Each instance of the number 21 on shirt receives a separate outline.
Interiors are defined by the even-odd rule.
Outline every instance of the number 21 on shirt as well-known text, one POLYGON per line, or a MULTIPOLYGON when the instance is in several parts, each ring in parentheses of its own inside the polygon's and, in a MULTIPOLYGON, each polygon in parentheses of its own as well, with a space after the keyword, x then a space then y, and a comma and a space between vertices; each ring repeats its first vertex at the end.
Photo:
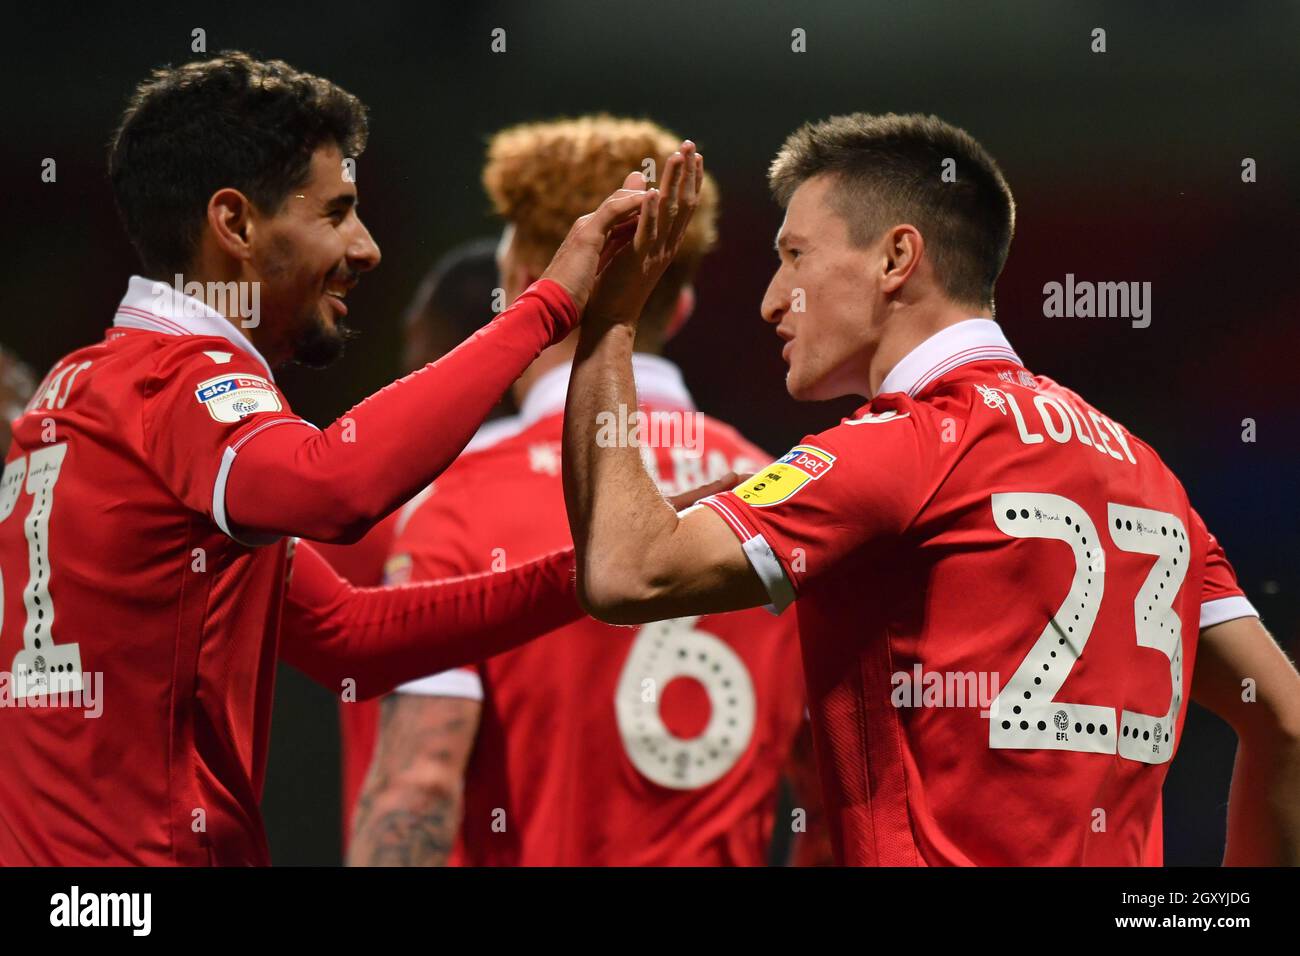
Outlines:
MULTIPOLYGON (((26 584, 22 592, 25 615, 23 627, 23 646, 16 654, 11 666, 12 695, 16 698, 29 698, 51 693, 82 691, 82 673, 78 643, 56 644, 52 637, 55 614, 50 592, 51 563, 49 525, 55 498, 55 489, 68 448, 65 442, 44 447, 8 462, 0 483, 0 523, 9 519, 24 493, 32 499, 24 525, 28 561, 26 584)), ((3 574, 6 569, 0 569, 0 634, 4 628, 7 610, 4 606, 3 574)), ((21 570, 10 568, 9 573, 21 570)))

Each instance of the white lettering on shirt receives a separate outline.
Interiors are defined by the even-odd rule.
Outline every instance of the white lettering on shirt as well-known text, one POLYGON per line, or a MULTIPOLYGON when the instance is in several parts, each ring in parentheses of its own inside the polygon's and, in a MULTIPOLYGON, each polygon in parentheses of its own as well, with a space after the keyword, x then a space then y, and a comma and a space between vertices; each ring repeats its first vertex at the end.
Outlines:
POLYGON ((1028 422, 1015 397, 1008 392, 1006 398, 1011 410, 1020 440, 1027 445, 1045 442, 1044 431, 1055 443, 1064 444, 1073 439, 1117 460, 1136 464, 1136 460, 1121 427, 1105 416, 1091 409, 1077 408, 1068 398, 1040 393, 1034 397, 1033 404, 1037 411, 1039 422, 1032 425, 1028 422), (1110 444, 1112 436, 1123 451, 1122 455, 1110 444), (1035 430, 1040 422, 1043 433, 1035 430))

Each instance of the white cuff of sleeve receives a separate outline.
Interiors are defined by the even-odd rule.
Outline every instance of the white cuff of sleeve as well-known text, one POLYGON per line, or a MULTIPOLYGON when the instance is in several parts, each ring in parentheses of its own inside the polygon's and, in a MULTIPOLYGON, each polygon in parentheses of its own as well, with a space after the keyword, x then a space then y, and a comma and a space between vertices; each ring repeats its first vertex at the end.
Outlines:
POLYGON ((795 592, 779 560, 762 535, 757 535, 742 542, 742 547, 752 567, 764 585, 772 602, 764 607, 772 614, 780 614, 795 600, 795 592))
POLYGON ((1238 595, 1204 602, 1201 606, 1199 628, 1204 629, 1214 625, 1238 618, 1251 616, 1259 617, 1258 612, 1246 597, 1238 595))
POLYGON ((424 696, 455 697, 481 701, 484 695, 481 678, 476 671, 465 669, 454 669, 408 682, 397 687, 394 692, 424 696))

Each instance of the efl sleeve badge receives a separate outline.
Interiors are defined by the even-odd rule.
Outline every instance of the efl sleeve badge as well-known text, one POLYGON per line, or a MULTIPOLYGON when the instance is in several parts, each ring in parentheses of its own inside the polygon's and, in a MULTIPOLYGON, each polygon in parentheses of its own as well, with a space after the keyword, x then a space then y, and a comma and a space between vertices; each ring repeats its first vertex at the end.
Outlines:
POLYGON ((757 507, 767 507, 786 501, 810 481, 819 479, 833 467, 835 456, 824 450, 810 445, 799 445, 772 464, 760 470, 748 480, 735 488, 732 492, 747 504, 757 507))
POLYGON ((205 406, 213 419, 223 423, 234 423, 254 413, 281 411, 283 407, 276 389, 270 382, 260 376, 243 373, 230 373, 200 383, 196 389, 195 395, 199 403, 205 406))

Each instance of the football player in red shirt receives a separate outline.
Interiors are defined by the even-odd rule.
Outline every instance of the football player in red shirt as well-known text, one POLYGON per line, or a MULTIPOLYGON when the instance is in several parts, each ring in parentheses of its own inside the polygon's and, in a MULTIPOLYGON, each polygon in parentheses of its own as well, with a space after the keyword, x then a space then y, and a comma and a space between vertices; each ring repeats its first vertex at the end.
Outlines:
MULTIPOLYGON (((968 134, 933 117, 855 114, 805 126, 789 138, 771 167, 770 182, 787 215, 776 240, 780 261, 761 308, 784 344, 789 394, 804 401, 854 394, 869 399, 852 417, 804 441, 751 479, 679 516, 663 504, 635 449, 596 441, 598 416, 635 401, 631 361, 642 294, 619 291, 639 263, 615 260, 584 320, 566 410, 564 471, 583 600, 598 618, 623 624, 796 601, 810 707, 832 841, 839 859, 849 864, 1158 864, 1162 861, 1161 788, 1192 696, 1226 719, 1239 735, 1225 862, 1300 863, 1300 677, 1260 624, 1224 555, 1172 473, 1146 443, 1066 387, 1027 369, 993 319, 993 290, 1013 232, 1013 198, 994 160, 968 134), (955 160, 956 182, 940 177, 947 159, 955 160)), ((668 166, 658 207, 696 203, 703 164, 689 145, 668 166)), ((632 246, 644 256, 670 255, 677 234, 662 235, 648 206, 632 246)))
MULTIPOLYGON (((405 685, 384 700, 377 753, 359 803, 349 860, 354 864, 567 865, 760 865, 767 862, 776 808, 776 795, 804 709, 793 615, 777 618, 755 610, 658 622, 632 631, 586 619, 561 628, 528 647, 405 685)), ((564 402, 576 336, 544 352, 513 387, 520 411, 512 433, 454 463, 409 515, 389 563, 389 580, 424 580, 491 570, 569 545, 559 462, 564 402)), ((513 127, 494 136, 483 179, 495 208, 508 224, 501 248, 501 276, 507 299, 527 288, 563 239, 562 220, 646 160, 662 163, 681 140, 651 122, 600 115, 513 127)), ((693 304, 690 280, 716 237, 716 187, 709 179, 675 260, 645 307, 633 360, 639 409, 658 430, 646 458, 661 492, 670 496, 734 473, 751 474, 767 457, 732 429, 698 412, 676 366, 658 354, 665 339, 683 323, 693 304)), ((345 752, 371 754, 373 740, 354 733, 344 738, 345 752)))
POLYGON ((578 618, 570 556, 561 552, 499 574, 392 589, 352 589, 305 543, 293 550, 291 538, 353 541, 452 462, 511 381, 574 325, 601 265, 646 200, 642 191, 619 191, 576 224, 544 276, 494 321, 446 357, 371 396, 323 431, 295 415, 273 380, 272 368, 291 359, 318 366, 340 353, 345 294, 381 257, 356 211, 355 161, 367 136, 364 107, 345 90, 281 63, 230 55, 158 71, 137 90, 110 149, 110 173, 123 220, 149 277, 133 276, 104 341, 73 352, 54 366, 16 423, 0 489, 0 667, 0 762, 14 771, 0 775, 0 864, 264 864, 269 858, 260 812, 276 659, 282 657, 338 693, 362 699, 434 670, 469 662, 578 618))

